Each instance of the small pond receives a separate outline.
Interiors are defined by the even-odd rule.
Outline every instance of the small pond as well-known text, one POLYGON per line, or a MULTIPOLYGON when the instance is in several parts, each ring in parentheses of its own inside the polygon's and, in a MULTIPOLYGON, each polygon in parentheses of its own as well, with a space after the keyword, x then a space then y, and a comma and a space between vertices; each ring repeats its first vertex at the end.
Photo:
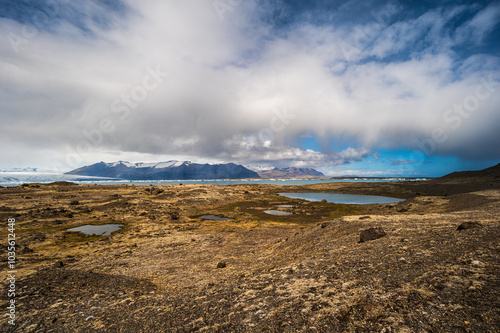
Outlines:
POLYGON ((292 208, 295 206, 291 205, 276 205, 276 207, 283 208, 292 208))
POLYGON ((217 221, 231 221, 234 219, 226 218, 222 217, 213 215, 205 215, 198 217, 201 219, 217 221))
POLYGON ((67 230, 70 231, 75 231, 84 233, 85 235, 89 235, 108 236, 112 233, 119 230, 124 225, 122 224, 108 224, 104 225, 86 225, 69 229, 67 230))
POLYGON ((264 212, 271 215, 279 216, 283 216, 292 215, 293 213, 277 210, 265 210, 264 212))
POLYGON ((318 201, 325 200, 330 203, 349 204, 382 204, 395 203, 400 202, 406 199, 402 199, 382 196, 364 195, 349 194, 327 193, 315 193, 307 192, 305 193, 279 193, 279 195, 289 198, 296 199, 304 199, 310 201, 318 201))

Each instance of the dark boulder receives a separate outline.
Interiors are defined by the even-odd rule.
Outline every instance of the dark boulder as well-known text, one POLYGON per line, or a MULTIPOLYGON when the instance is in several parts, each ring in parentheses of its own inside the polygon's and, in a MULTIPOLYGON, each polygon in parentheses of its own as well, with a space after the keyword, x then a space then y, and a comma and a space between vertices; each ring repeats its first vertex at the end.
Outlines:
POLYGON ((368 229, 364 230, 360 233, 360 238, 359 243, 377 239, 387 235, 381 227, 373 227, 368 229))
POLYGON ((22 254, 31 253, 35 251, 27 246, 20 246, 19 249, 19 253, 22 254))
POLYGON ((464 222, 458 226, 457 230, 465 230, 473 228, 478 228, 482 226, 480 223, 476 222, 464 222))
POLYGON ((180 216, 179 212, 177 211, 171 211, 167 214, 169 214, 171 219, 174 220, 179 220, 180 216))
POLYGON ((145 191, 151 194, 152 195, 157 195, 163 193, 164 191, 163 189, 157 188, 153 186, 149 188, 144 189, 147 190, 145 191))
POLYGON ((331 223, 333 222, 323 222, 318 224, 322 229, 327 227, 333 224, 331 223))

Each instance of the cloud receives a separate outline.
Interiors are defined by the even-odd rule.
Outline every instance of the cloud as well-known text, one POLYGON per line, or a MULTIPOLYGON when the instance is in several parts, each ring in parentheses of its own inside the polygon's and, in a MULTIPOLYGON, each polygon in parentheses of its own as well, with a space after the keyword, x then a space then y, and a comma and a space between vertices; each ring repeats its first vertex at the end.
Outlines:
POLYGON ((457 35, 461 41, 465 39, 473 41, 476 44, 480 44, 494 29, 499 23, 500 19, 500 4, 492 2, 486 7, 480 10, 469 20, 462 26, 457 30, 457 35))
MULTIPOLYGON (((116 2, 105 8, 105 2, 88 0, 76 3, 62 2, 57 13, 32 36, 24 32, 33 25, 32 16, 0 18, 0 114, 2 118, 0 139, 8 144, 2 155, 25 162, 15 152, 28 154, 38 150, 63 164, 92 162, 113 152, 149 156, 171 156, 269 164, 322 166, 346 164, 366 159, 378 149, 421 149, 433 139, 432 153, 441 153, 480 159, 498 157, 499 135, 495 125, 499 123, 500 88, 494 85, 499 81, 500 60, 496 55, 480 53, 461 56, 454 50, 465 42, 484 40, 498 25, 498 7, 457 6, 431 9, 410 19, 401 20, 398 10, 382 24, 372 15, 352 22, 336 13, 315 21, 311 15, 298 15, 301 19, 285 24, 296 7, 266 4, 258 1, 240 2, 224 13, 222 20, 211 1, 166 2, 153 0, 116 2), (352 144, 337 151, 315 151, 294 145, 295 138, 306 132, 312 133, 329 148, 329 141, 348 139, 352 144), (456 104, 467 105, 482 81, 491 80, 489 97, 480 100, 473 112, 446 114, 456 104), (151 69, 169 73, 155 84, 151 69), (447 140, 433 140, 436 129, 443 129, 447 140), (346 57, 345 45, 355 49, 346 57), (458 20, 465 15, 471 16, 468 20, 458 20), (373 34, 365 32, 376 26, 373 34), (13 34, 21 39, 13 42, 13 34)), ((341 9, 360 13, 361 9, 351 4, 341 9)), ((374 9, 377 13, 384 9, 385 2, 374 9)))
POLYGON ((410 160, 400 159, 391 159, 391 165, 396 166, 394 165, 399 165, 416 164, 421 163, 421 161, 410 160))
POLYGON ((253 164, 264 166, 269 166, 284 167, 288 166, 303 167, 319 167, 345 165, 364 160, 373 154, 366 148, 348 148, 339 152, 333 152, 323 153, 309 149, 304 149, 282 145, 266 145, 266 141, 262 141, 258 136, 236 137, 225 141, 224 150, 225 154, 220 156, 225 160, 242 161, 253 161, 253 164))

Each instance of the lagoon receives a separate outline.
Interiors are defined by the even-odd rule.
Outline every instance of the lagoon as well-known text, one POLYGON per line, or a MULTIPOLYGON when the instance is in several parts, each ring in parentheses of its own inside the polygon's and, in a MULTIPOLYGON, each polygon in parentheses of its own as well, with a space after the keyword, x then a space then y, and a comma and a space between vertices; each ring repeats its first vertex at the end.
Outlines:
POLYGON ((227 218, 222 217, 213 215, 205 215, 198 217, 201 219, 217 221, 233 221, 233 219, 227 218))
POLYGON ((112 233, 116 231, 120 230, 123 225, 124 224, 108 224, 104 225, 86 225, 69 229, 67 230, 70 231, 74 231, 81 232, 88 236, 93 235, 104 236, 108 236, 112 233))
POLYGON ((70 175, 55 173, 31 172, 0 172, 0 185, 5 187, 18 186, 24 183, 49 183, 57 181, 66 181, 81 184, 116 185, 167 185, 190 184, 221 185, 260 184, 281 185, 285 186, 290 185, 305 185, 344 182, 390 182, 411 181, 426 180, 426 178, 404 178, 400 177, 388 178, 366 178, 362 177, 356 178, 309 179, 242 179, 194 180, 129 180, 108 178, 70 175))
POLYGON ((265 210, 264 212, 271 215, 280 216, 286 216, 291 215, 294 213, 288 212, 277 210, 265 210))
POLYGON ((305 192, 303 193, 279 193, 280 196, 282 196, 293 199, 302 199, 310 201, 320 201, 325 200, 330 203, 347 204, 382 204, 395 203, 400 202, 406 199, 402 199, 382 196, 364 195, 349 194, 331 193, 321 193, 305 192))

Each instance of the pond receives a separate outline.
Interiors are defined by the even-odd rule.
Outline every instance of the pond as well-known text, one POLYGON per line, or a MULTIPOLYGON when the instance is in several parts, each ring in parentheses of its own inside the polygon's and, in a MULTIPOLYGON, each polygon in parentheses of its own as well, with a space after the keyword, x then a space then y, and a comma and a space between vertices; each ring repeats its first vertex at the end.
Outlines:
POLYGON ((406 199, 402 199, 382 196, 364 195, 350 194, 328 193, 318 193, 306 192, 304 193, 279 193, 280 196, 282 196, 293 199, 304 199, 310 201, 318 201, 325 200, 330 203, 349 204, 382 204, 395 203, 400 202, 406 199))
POLYGON ((222 217, 213 215, 205 215, 198 217, 201 219, 217 221, 231 221, 234 219, 226 218, 222 217))
POLYGON ((83 232, 86 235, 108 236, 112 233, 116 231, 120 230, 123 225, 124 224, 108 224, 104 225, 86 225, 69 229, 67 230, 69 231, 83 232))
POLYGON ((283 216, 292 215, 292 213, 278 210, 265 210, 264 212, 271 215, 279 216, 283 216))

